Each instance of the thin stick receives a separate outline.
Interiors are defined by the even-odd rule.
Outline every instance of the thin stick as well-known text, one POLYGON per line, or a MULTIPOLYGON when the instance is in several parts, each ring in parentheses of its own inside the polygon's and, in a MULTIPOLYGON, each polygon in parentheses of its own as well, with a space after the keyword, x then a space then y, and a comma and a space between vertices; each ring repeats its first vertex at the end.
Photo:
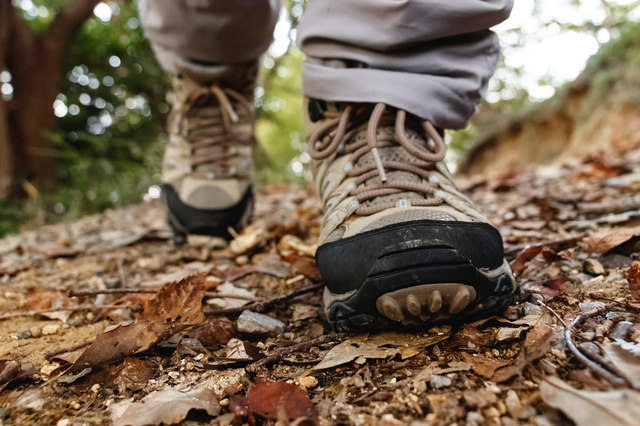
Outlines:
POLYGON ((229 299, 248 300, 254 302, 264 301, 264 299, 248 296, 238 295, 227 293, 206 292, 204 297, 213 298, 225 298, 229 299))
POLYGON ((561 246, 567 244, 574 243, 583 239, 587 234, 583 233, 577 236, 564 239, 554 240, 549 240, 543 241, 536 243, 528 243, 516 245, 509 247, 505 248, 504 254, 507 256, 515 255, 517 254, 529 246, 535 246, 550 247, 561 246))
POLYGON ((261 312, 270 307, 279 303, 301 295, 309 293, 321 288, 324 284, 317 284, 293 292, 287 295, 275 298, 265 301, 260 301, 236 308, 218 309, 217 310, 205 311, 205 315, 224 315, 240 313, 246 310, 257 312, 261 312))
POLYGON ((565 331, 565 337, 569 348, 575 357, 581 362, 601 376, 604 377, 614 384, 626 384, 625 380, 615 375, 597 363, 593 361, 583 354, 575 344, 573 338, 573 330, 586 319, 610 310, 610 306, 604 306, 592 310, 583 315, 578 316, 565 331))
POLYGON ((61 348, 46 352, 44 355, 45 360, 49 361, 56 356, 65 353, 72 352, 90 345, 95 341, 91 340, 74 346, 65 348, 61 348))
POLYGON ((69 307, 50 309, 36 310, 32 311, 18 312, 7 313, 0 315, 0 320, 3 320, 12 318, 28 316, 32 316, 54 312, 69 311, 85 310, 100 309, 116 309, 123 308, 134 309, 134 307, 125 305, 80 305, 73 307, 69 307))
POLYGON ((256 371, 259 367, 279 361, 283 357, 293 353, 306 351, 315 346, 344 339, 347 335, 342 333, 338 334, 332 333, 330 334, 324 335, 312 340, 287 347, 276 349, 272 354, 253 363, 246 367, 247 370, 252 371, 256 371))
POLYGON ((116 289, 108 289, 86 290, 68 290, 68 297, 75 297, 90 296, 102 294, 115 294, 138 293, 153 294, 158 291, 153 289, 131 288, 120 288, 116 289))
POLYGON ((560 321, 560 322, 565 328, 565 330, 568 326, 561 316, 554 310, 546 304, 543 302, 538 300, 537 303, 547 310, 550 313, 556 318, 560 321))

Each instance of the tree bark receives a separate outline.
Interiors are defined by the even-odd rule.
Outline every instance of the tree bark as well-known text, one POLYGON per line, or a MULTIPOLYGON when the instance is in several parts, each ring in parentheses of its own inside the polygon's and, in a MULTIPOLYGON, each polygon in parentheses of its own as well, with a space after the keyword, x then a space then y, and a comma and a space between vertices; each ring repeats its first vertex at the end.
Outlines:
MULTIPOLYGON (((0 95, 0 199, 5 198, 9 195, 10 186, 14 170, 12 158, 12 152, 10 142, 8 116, 8 112, 6 103, 0 95)), ((13 13, 12 7, 10 1, 2 1, 0 4, 0 71, 6 67, 7 46, 9 38, 9 13, 13 13)))
MULTIPOLYGON (((57 131, 57 119, 54 112, 53 104, 60 90, 63 79, 62 64, 69 43, 73 36, 86 20, 92 16, 94 7, 102 0, 79 0, 61 10, 47 30, 41 34, 34 34, 19 16, 9 0, 0 0, 2 4, 2 20, 8 23, 3 26, 8 34, 5 46, 5 63, 12 75, 13 99, 5 104, 5 111, 0 110, 8 128, 9 143, 0 138, 0 153, 9 152, 10 163, 0 176, 7 174, 14 176, 21 173, 29 174, 33 183, 38 185, 53 181, 56 173, 56 163, 55 152, 47 133, 57 131)), ((2 129, 2 118, 0 118, 0 129, 2 129)))

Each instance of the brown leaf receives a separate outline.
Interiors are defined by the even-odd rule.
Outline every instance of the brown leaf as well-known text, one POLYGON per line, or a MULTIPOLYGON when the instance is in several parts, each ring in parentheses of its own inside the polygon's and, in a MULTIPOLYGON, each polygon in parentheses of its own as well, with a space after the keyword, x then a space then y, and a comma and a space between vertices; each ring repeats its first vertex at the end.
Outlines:
POLYGON ((626 389, 606 392, 592 392, 576 390, 558 378, 552 376, 540 383, 540 395, 546 404, 561 411, 579 426, 601 425, 614 426, 630 426, 637 425, 640 414, 640 393, 626 389))
POLYGON ((230 405, 230 409, 237 415, 242 416, 247 416, 251 414, 256 414, 271 419, 277 419, 279 407, 283 407, 289 419, 292 420, 304 417, 311 419, 315 424, 319 424, 318 412, 305 391, 299 387, 289 383, 283 382, 274 382, 270 383, 260 383, 253 386, 245 397, 240 396, 233 398, 230 405))
POLYGON ((640 354, 638 354, 637 345, 624 341, 620 341, 617 343, 609 343, 604 346, 605 352, 608 357, 616 368, 631 385, 634 389, 640 389, 640 354))
POLYGON ((472 370, 477 374, 487 378, 491 378, 494 374, 497 369, 503 367, 509 363, 509 361, 490 358, 481 355, 477 355, 463 352, 462 356, 465 361, 466 362, 471 365, 472 370))
POLYGON ((119 365, 109 367, 110 384, 112 388, 117 388, 122 395, 128 389, 132 391, 137 391, 144 388, 150 379, 154 378, 157 368, 156 364, 151 361, 133 357, 128 357, 119 365))
POLYGON ((636 297, 640 297, 640 264, 635 264, 630 267, 627 274, 627 280, 629 284, 629 289, 636 297))
POLYGON ((195 330, 192 334, 193 337, 200 341, 203 346, 209 348, 214 348, 227 343, 236 335, 233 325, 229 319, 225 317, 221 317, 212 319, 211 320, 195 330))
POLYGON ((525 268, 527 263, 538 255, 542 251, 544 247, 539 244, 527 246, 522 250, 510 264, 512 271, 518 276, 525 268))
POLYGON ((97 336, 93 344, 87 348, 74 364, 70 367, 67 373, 72 374, 87 368, 116 361, 126 356, 144 351, 153 345, 190 326, 202 322, 204 318, 202 307, 202 299, 205 293, 204 286, 205 274, 197 274, 167 285, 160 289, 154 298, 150 300, 146 308, 140 315, 137 321, 127 325, 120 325, 97 336))
POLYGON ((622 244, 636 237, 640 237, 640 227, 636 227, 632 228, 621 228, 612 230, 605 233, 601 233, 588 237, 583 240, 587 251, 595 253, 605 253, 622 244))
POLYGON ((211 416, 217 416, 220 411, 220 406, 211 390, 204 388, 199 388, 186 392, 169 389, 148 395, 139 402, 131 403, 125 403, 120 407, 112 410, 113 426, 135 426, 158 425, 163 424, 168 425, 178 423, 185 419, 191 410, 204 410, 211 416))
POLYGON ((509 365, 498 369, 492 377, 492 381, 498 382, 502 382, 522 373, 527 365, 541 357, 549 350, 552 337, 554 333, 552 329, 542 321, 536 324, 534 328, 528 332, 524 342, 524 346, 517 358, 509 365))

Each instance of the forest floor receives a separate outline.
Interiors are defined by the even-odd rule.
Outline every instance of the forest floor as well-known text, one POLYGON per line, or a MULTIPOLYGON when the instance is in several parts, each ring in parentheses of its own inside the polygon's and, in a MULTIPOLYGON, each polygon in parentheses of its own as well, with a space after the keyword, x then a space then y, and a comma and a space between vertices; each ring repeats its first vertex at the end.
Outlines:
POLYGON ((268 187, 258 194, 255 224, 229 244, 218 238, 190 237, 182 247, 174 244, 158 200, 0 239, 0 425, 153 425, 160 424, 207 425, 445 425, 587 424, 634 425, 640 411, 640 288, 640 147, 634 150, 616 152, 495 176, 476 176, 460 179, 459 184, 483 209, 505 238, 505 254, 517 275, 521 289, 517 304, 490 318, 467 324, 438 324, 420 329, 398 329, 385 332, 336 334, 325 328, 319 314, 321 279, 313 259, 322 211, 311 190, 292 187, 268 187))

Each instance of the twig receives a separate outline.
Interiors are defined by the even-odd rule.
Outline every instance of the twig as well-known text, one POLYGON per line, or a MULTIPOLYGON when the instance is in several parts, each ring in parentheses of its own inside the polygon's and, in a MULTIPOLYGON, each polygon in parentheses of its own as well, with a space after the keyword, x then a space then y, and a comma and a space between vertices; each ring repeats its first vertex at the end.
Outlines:
POLYGON ((81 349, 92 344, 95 340, 91 340, 71 347, 63 348, 58 349, 46 352, 44 355, 45 360, 49 361, 56 356, 64 353, 73 352, 79 349, 81 349))
POLYGON ((208 311, 205 311, 205 315, 224 315, 240 313, 246 310, 257 312, 261 312, 266 309, 279 303, 301 295, 309 293, 321 288, 324 284, 317 284, 293 292, 287 295, 275 298, 265 301, 259 301, 247 305, 234 308, 220 309, 208 311))
POLYGON ((118 274, 120 278, 120 285, 123 289, 124 288, 128 287, 128 282, 126 274, 124 270, 123 263, 123 259, 119 259, 117 263, 118 274))
POLYGON ((625 299, 624 301, 620 301, 603 296, 596 293, 589 293, 589 297, 593 299, 601 300, 609 302, 618 305, 636 313, 640 313, 640 306, 632 303, 625 299))
POLYGON ((67 307, 51 309, 36 310, 32 311, 19 312, 15 312, 7 313, 0 315, 0 320, 3 320, 17 317, 32 316, 44 314, 53 312, 70 311, 84 310, 101 309, 112 309, 127 308, 132 309, 135 307, 123 305, 87 305, 80 305, 73 307, 67 307))
POLYGON ((569 348, 575 357, 581 362, 601 376, 604 377, 614 384, 626 384, 625 380, 615 375, 597 363, 593 361, 583 354, 575 344, 573 338, 573 330, 585 320, 610 310, 610 306, 603 306, 592 310, 583 315, 578 316, 565 331, 565 337, 569 348))
POLYGON ((301 352, 306 351, 315 346, 344 339, 347 335, 343 333, 336 334, 335 332, 327 335, 324 335, 312 340, 287 347, 276 349, 272 354, 253 363, 246 367, 247 370, 254 371, 259 367, 279 361, 283 357, 292 353, 301 352))
POLYGON ((546 304, 543 302, 537 299, 537 303, 544 308, 556 318, 558 319, 563 326, 564 326, 566 330, 568 326, 561 316, 554 310, 546 304))
POLYGON ((137 293, 155 294, 158 291, 153 289, 131 288, 119 288, 117 289, 108 289, 86 290, 68 290, 68 297, 76 297, 89 296, 103 294, 114 294, 137 293))
POLYGON ((554 247, 560 246, 568 244, 574 243, 583 239, 587 235, 583 232, 582 234, 572 237, 564 239, 554 240, 549 240, 543 241, 536 243, 527 243, 515 245, 509 247, 505 247, 505 251, 504 252, 505 256, 510 256, 518 254, 521 251, 529 246, 554 247))
POLYGON ((206 292, 204 297, 213 298, 225 298, 229 299, 248 300, 254 302, 258 302, 263 301, 264 303, 264 299, 248 296, 238 295, 227 293, 206 292))

